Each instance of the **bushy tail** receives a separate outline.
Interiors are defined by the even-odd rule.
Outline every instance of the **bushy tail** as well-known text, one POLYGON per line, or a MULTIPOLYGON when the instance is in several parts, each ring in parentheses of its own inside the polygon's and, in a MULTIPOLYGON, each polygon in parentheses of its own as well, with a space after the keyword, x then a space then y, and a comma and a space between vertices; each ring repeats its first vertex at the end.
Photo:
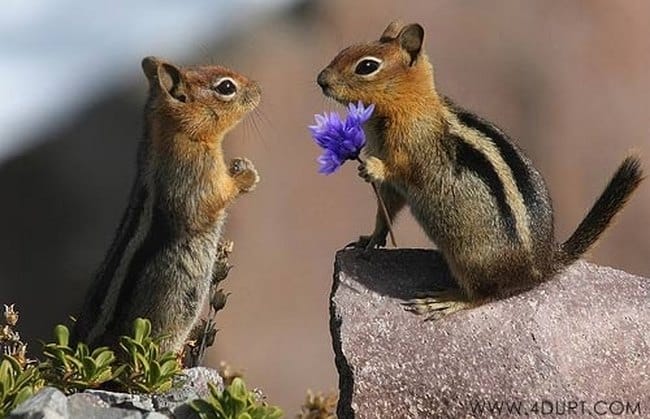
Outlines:
POLYGON ((558 258, 561 265, 566 265, 575 261, 590 248, 609 225, 614 217, 622 208, 643 179, 643 175, 639 158, 630 155, 623 161, 598 199, 572 235, 560 247, 558 258))

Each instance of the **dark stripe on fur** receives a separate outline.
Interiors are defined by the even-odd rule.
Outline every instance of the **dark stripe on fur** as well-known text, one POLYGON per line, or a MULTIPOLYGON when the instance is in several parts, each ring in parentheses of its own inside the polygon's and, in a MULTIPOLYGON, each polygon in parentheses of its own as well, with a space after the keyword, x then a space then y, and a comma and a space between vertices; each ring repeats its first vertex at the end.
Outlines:
POLYGON ((643 175, 639 159, 635 157, 627 157, 618 168, 605 189, 588 213, 568 240, 561 245, 560 261, 565 265, 576 260, 590 248, 611 222, 612 218, 621 210, 631 195, 643 179, 643 175))
MULTIPOLYGON (((131 312, 134 307, 132 299, 136 289, 140 284, 144 272, 150 263, 155 262, 156 258, 173 240, 171 227, 169 219, 156 202, 152 210, 152 217, 150 227, 141 245, 134 254, 127 271, 125 275, 124 281, 117 300, 115 314, 107 326, 107 330, 111 335, 111 332, 115 332, 114 327, 119 324, 126 324, 130 325, 134 319, 121 319, 119 314, 122 310, 131 312)), ((151 283, 146 286, 157 287, 156 283, 151 283)))
POLYGON ((528 167, 522 157, 509 138, 495 126, 489 122, 470 112, 456 107, 454 110, 460 122, 468 127, 478 131, 493 142, 502 157, 511 170, 518 189, 523 198, 526 208, 531 209, 543 205, 540 201, 528 167))
POLYGON ((514 241, 519 240, 518 237, 515 218, 511 209, 507 202, 503 184, 492 164, 486 156, 459 136, 451 135, 450 138, 455 144, 455 153, 458 170, 467 170, 471 172, 483 182, 490 190, 495 199, 502 223, 509 238, 514 241))
POLYGON ((80 317, 75 324, 73 331, 73 341, 84 341, 100 315, 101 306, 108 293, 116 272, 124 256, 127 246, 134 236, 139 225, 147 198, 147 190, 136 181, 129 199, 129 205, 123 216, 107 255, 92 285, 84 303, 82 313, 92 313, 90 317, 80 317))

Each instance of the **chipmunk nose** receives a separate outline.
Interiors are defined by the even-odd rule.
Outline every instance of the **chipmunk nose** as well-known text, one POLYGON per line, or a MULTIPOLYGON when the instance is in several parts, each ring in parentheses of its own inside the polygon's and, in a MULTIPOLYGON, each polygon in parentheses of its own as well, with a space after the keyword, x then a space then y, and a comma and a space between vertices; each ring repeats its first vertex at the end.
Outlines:
POLYGON ((317 84, 324 90, 328 88, 329 86, 328 76, 329 72, 325 69, 320 72, 317 78, 317 84))

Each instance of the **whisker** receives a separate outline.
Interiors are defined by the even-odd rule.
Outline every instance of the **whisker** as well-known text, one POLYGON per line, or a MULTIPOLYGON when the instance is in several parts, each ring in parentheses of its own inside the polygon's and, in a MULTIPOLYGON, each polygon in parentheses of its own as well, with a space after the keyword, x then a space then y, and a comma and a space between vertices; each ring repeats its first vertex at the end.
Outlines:
POLYGON ((199 52, 202 58, 202 62, 206 63, 208 65, 214 65, 214 57, 213 59, 211 48, 205 43, 199 43, 198 48, 199 52))
POLYGON ((262 143, 266 149, 268 144, 266 134, 262 128, 268 127, 270 130, 274 130, 272 126, 269 122, 262 119, 262 114, 258 107, 256 108, 252 116, 251 121, 252 125, 256 132, 258 137, 262 140, 262 143), (263 124, 264 127, 260 128, 260 124, 263 124))
POLYGON ((257 107, 254 111, 255 115, 266 125, 269 125, 271 129, 274 129, 270 120, 262 109, 258 108, 257 107))
POLYGON ((255 137, 261 139, 264 150, 268 148, 266 140, 266 137, 263 133, 258 124, 258 112, 256 107, 242 122, 244 126, 244 131, 247 139, 251 137, 255 137))

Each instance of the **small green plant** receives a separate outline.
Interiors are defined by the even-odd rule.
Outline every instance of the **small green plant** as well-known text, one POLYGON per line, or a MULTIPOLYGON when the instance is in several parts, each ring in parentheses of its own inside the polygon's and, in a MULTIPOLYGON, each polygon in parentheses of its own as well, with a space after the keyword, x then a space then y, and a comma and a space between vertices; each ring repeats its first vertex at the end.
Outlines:
POLYGON ((45 344, 43 348, 43 355, 48 359, 39 366, 43 376, 49 385, 55 386, 67 394, 90 388, 96 388, 116 377, 124 367, 114 368, 115 356, 114 352, 107 347, 98 347, 91 352, 88 346, 84 343, 78 343, 74 349, 69 346, 69 329, 63 325, 57 325, 54 330, 54 334, 56 342, 45 344))
POLYGON ((120 346, 125 353, 125 363, 116 380, 127 392, 157 393, 164 392, 172 388, 176 377, 181 374, 181 365, 174 352, 167 352, 161 353, 159 344, 164 337, 151 337, 151 322, 146 319, 139 318, 134 321, 134 337, 124 336, 120 337, 120 346))
POLYGON ((283 414, 281 410, 275 406, 269 406, 265 402, 261 401, 259 396, 253 391, 249 391, 241 378, 235 378, 230 385, 226 387, 224 391, 219 391, 214 384, 209 383, 210 395, 205 399, 198 399, 190 402, 191 408, 203 419, 274 419, 281 418, 283 414))
POLYGON ((20 362, 10 355, 2 355, 0 363, 0 417, 4 417, 17 406, 38 391, 44 385, 44 380, 40 378, 37 368, 32 365, 23 366, 20 362))
POLYGON ((32 395, 42 387, 44 382, 40 377, 39 372, 35 365, 35 361, 28 359, 26 353, 27 346, 21 339, 16 329, 16 325, 19 319, 19 314, 13 305, 4 305, 4 324, 0 328, 0 417, 4 417, 19 404, 32 395))
POLYGON ((43 355, 47 358, 39 367, 43 377, 48 384, 57 387, 67 394, 91 388, 97 388, 107 384, 127 392, 155 393, 167 391, 174 385, 174 379, 182 370, 174 352, 160 353, 159 343, 165 337, 151 337, 151 324, 148 319, 135 319, 133 336, 120 336, 120 347, 123 351, 118 361, 114 352, 107 347, 100 347, 91 351, 85 343, 78 343, 74 349, 69 346, 69 329, 63 325, 57 325, 54 330, 55 342, 43 345, 43 355))

